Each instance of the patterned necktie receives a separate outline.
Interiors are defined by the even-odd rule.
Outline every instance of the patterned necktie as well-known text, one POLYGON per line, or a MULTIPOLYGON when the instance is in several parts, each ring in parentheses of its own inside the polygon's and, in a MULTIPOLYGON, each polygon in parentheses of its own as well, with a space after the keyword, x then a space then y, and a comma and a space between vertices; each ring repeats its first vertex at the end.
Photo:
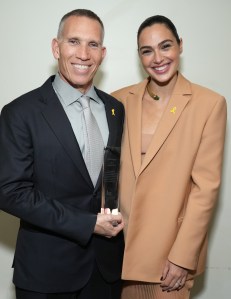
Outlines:
POLYGON ((101 133, 95 118, 90 108, 90 97, 86 96, 82 96, 79 100, 83 110, 82 120, 83 124, 84 140, 85 145, 84 146, 84 160, 94 186, 96 185, 103 161, 104 145, 101 133))

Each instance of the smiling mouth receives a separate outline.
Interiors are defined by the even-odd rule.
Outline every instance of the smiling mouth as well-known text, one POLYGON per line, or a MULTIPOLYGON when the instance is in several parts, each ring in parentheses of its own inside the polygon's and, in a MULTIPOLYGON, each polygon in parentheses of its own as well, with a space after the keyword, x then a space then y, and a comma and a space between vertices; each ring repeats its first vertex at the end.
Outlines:
POLYGON ((165 64, 165 65, 158 67, 154 67, 154 70, 162 72, 161 71, 167 70, 166 69, 168 68, 169 64, 165 64))
POLYGON ((90 66, 87 65, 73 64, 74 67, 79 70, 87 70, 90 66))

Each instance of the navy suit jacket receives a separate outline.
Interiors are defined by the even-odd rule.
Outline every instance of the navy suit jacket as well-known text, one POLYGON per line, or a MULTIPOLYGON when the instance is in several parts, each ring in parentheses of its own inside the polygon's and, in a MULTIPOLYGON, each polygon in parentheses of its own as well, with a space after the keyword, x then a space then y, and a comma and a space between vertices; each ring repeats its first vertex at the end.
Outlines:
MULTIPOLYGON (((41 87, 22 96, 5 106, 2 110, 0 121, 0 208, 5 211, 20 218, 20 223, 13 266, 14 270, 13 281, 17 287, 29 290, 47 293, 52 292, 68 292, 75 291, 83 287, 91 275, 95 260, 105 280, 109 282, 117 281, 120 277, 124 243, 122 232, 116 237, 110 239, 93 234, 97 214, 100 210, 101 181, 100 176, 95 189, 92 183, 83 159, 81 152, 69 121, 52 87, 53 75, 41 87)), ((104 101, 109 130, 108 146, 120 147, 123 127, 124 111, 122 104, 106 93, 96 89, 97 94, 104 101)))

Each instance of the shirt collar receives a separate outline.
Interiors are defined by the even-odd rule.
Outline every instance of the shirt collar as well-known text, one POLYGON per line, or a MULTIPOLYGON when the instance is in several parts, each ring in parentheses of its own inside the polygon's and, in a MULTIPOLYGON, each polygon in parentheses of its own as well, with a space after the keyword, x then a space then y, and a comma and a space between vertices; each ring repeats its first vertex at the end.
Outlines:
MULTIPOLYGON (((55 90, 59 95, 62 99, 65 106, 67 106, 78 100, 83 94, 79 91, 63 80, 61 78, 59 74, 60 73, 57 73, 53 82, 53 86, 55 90)), ((85 95, 88 96, 96 102, 99 103, 100 100, 97 94, 93 85, 92 85, 85 95)))

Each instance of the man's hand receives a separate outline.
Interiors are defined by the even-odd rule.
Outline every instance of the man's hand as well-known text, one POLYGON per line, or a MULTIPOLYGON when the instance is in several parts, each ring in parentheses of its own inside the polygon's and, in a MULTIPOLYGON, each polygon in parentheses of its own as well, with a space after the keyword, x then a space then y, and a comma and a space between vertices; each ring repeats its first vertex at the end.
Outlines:
POLYGON ((110 238, 116 236, 124 227, 124 222, 121 214, 119 212, 118 215, 108 214, 104 214, 100 213, 97 215, 97 219, 94 231, 95 234, 97 234, 110 238), (115 224, 116 222, 116 226, 115 224))
POLYGON ((168 292, 176 290, 180 290, 185 284, 187 278, 188 272, 188 270, 174 264, 167 260, 162 274, 161 281, 162 281, 161 285, 160 285, 163 291, 167 291, 168 292))

